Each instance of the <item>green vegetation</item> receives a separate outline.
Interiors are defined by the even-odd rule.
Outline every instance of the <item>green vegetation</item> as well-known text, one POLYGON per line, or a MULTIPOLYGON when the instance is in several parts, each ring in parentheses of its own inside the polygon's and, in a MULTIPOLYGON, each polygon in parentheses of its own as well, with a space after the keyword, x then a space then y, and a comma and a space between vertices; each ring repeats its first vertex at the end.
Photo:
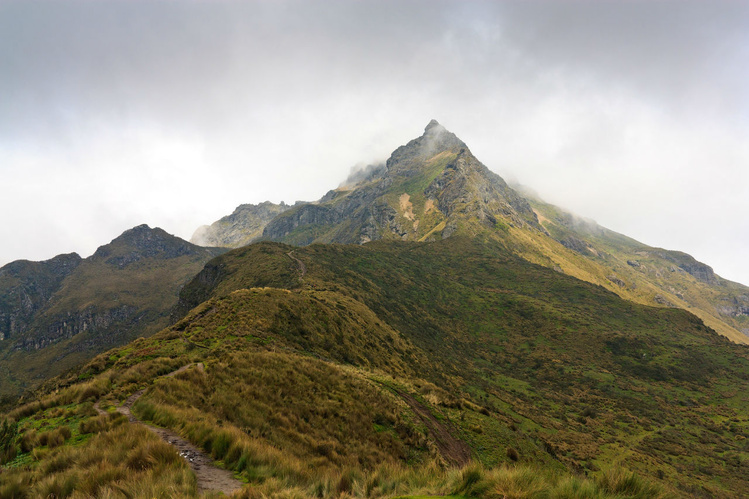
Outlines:
POLYGON ((746 394, 749 368, 746 349, 731 343, 682 310, 642 306, 624 301, 609 291, 516 258, 491 240, 455 238, 433 243, 374 243, 363 246, 317 245, 301 248, 266 242, 232 251, 214 260, 183 290, 180 301, 190 313, 160 333, 99 355, 88 364, 41 386, 33 400, 7 413, 7 420, 18 424, 13 456, 0 476, 0 487, 18 487, 31 497, 40 490, 73 497, 96 490, 119 498, 116 489, 195 496, 197 484, 183 463, 116 414, 96 415, 91 402, 105 409, 116 407, 139 389, 148 388, 131 409, 138 418, 179 433, 247 484, 236 496, 361 497, 452 495, 469 497, 659 497, 691 495, 739 497, 749 492, 746 476, 749 428, 746 394), (452 469, 460 452, 443 436, 468 445, 472 465, 452 469), (111 442, 125 437, 139 450, 132 456, 111 442), (93 453, 111 465, 99 471, 88 456, 93 453), (61 455, 70 465, 54 472, 61 455))
MULTIPOLYGON (((453 238, 433 244, 374 243, 361 247, 315 245, 293 251, 308 267, 301 289, 296 281, 293 296, 347 295, 366 306, 382 324, 400 333, 412 348, 402 351, 412 369, 394 374, 405 379, 421 378, 461 403, 433 396, 438 413, 458 426, 461 437, 470 444, 478 460, 490 466, 511 461, 506 449, 516 449, 521 462, 551 460, 570 469, 598 473, 616 463, 640 474, 669 481, 684 492, 744 490, 743 465, 723 467, 723 456, 729 453, 743 463, 747 456, 746 400, 714 396, 724 383, 734 388, 720 392, 740 393, 746 388, 748 367, 746 348, 732 344, 703 325, 700 320, 682 310, 646 307, 622 300, 610 292, 511 256, 489 241, 453 238), (682 446, 678 449, 662 445, 656 429, 678 433, 682 446), (715 414, 732 425, 715 424, 715 414)), ((206 296, 226 297, 234 290, 255 285, 254 267, 243 262, 258 262, 259 254, 293 271, 297 265, 286 256, 290 247, 264 243, 221 257, 226 279, 202 290, 206 296)), ((311 343, 306 332, 319 320, 295 311, 299 324, 290 326, 297 336, 286 336, 283 345, 330 356, 311 343)), ((339 356, 334 361, 387 370, 387 364, 339 356)))

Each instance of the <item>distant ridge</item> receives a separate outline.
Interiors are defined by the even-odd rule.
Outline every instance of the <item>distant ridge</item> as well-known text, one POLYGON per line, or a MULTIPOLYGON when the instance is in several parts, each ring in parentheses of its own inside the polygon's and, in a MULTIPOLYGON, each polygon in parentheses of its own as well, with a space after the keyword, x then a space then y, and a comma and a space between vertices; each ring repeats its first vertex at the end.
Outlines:
POLYGON ((143 224, 127 230, 108 244, 99 247, 91 257, 83 259, 76 254, 60 255, 43 262, 15 261, 0 268, 0 389, 0 395, 15 395, 49 377, 88 359, 106 349, 123 344, 137 337, 150 335, 167 325, 170 310, 176 303, 179 290, 205 263, 226 250, 193 245, 162 230, 143 224))

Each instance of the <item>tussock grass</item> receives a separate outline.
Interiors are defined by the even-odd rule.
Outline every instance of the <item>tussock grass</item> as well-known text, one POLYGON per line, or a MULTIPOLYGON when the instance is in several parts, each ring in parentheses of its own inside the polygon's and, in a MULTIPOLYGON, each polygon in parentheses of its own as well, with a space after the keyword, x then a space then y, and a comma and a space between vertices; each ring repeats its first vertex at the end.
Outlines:
POLYGON ((210 364, 204 373, 194 369, 161 380, 134 405, 134 411, 141 418, 176 430, 217 459, 225 462, 228 468, 243 473, 250 479, 268 475, 267 469, 283 470, 284 474, 299 475, 309 462, 317 468, 353 466, 371 468, 382 462, 415 459, 426 451, 426 437, 414 428, 412 422, 402 416, 404 409, 393 394, 378 385, 327 362, 288 353, 272 352, 253 352, 225 356, 221 361, 210 364))
POLYGON ((63 445, 36 454, 34 466, 21 466, 4 470, 0 475, 0 497, 124 497, 187 497, 195 495, 195 480, 186 464, 173 447, 159 439, 142 426, 120 425, 112 429, 102 431, 82 446, 63 445))

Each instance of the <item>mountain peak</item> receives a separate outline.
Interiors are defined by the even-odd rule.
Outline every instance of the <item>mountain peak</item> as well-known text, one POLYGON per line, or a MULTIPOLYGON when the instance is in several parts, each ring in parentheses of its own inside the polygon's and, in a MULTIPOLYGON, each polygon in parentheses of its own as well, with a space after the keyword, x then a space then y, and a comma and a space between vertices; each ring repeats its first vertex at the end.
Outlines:
POLYGON ((123 267, 138 260, 155 257, 167 259, 189 254, 194 254, 200 249, 190 243, 170 234, 159 228, 150 228, 146 223, 127 230, 108 244, 98 248, 92 258, 105 259, 106 263, 123 267))
POLYGON ((432 128, 438 127, 444 129, 444 128, 437 120, 433 119, 432 119, 425 128, 425 132, 429 132, 432 128))

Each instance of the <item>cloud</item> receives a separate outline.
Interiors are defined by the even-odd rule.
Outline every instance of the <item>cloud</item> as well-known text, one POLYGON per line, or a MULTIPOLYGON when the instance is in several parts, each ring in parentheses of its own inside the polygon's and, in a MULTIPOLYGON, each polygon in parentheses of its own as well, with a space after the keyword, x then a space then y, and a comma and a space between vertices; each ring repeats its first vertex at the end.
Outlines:
POLYGON ((375 2, 235 1, 92 1, 0 3, 0 174, 5 188, 0 207, 10 239, 21 241, 0 247, 0 262, 23 257, 41 258, 72 250, 88 253, 130 226, 146 222, 187 238, 197 226, 214 221, 245 202, 314 200, 346 178, 350 165, 379 161, 400 145, 419 135, 432 117, 459 136, 488 167, 538 190, 545 198, 649 243, 692 252, 727 276, 749 283, 743 262, 749 232, 740 215, 749 209, 746 177, 748 96, 749 7, 741 2, 548 1, 514 2, 452 1, 375 2))

